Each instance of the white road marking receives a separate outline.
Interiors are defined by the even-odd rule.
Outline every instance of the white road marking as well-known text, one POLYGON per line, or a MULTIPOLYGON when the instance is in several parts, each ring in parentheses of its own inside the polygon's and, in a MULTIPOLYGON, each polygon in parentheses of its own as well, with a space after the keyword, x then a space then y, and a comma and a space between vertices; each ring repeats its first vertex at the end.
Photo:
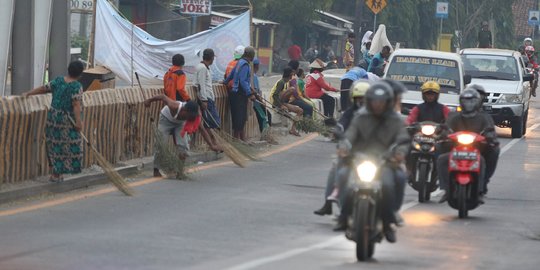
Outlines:
MULTIPOLYGON (((500 155, 502 155, 511 148, 511 147, 524 138, 525 137, 520 137, 522 138, 516 138, 512 140, 501 149, 500 155)), ((527 130, 531 131, 534 130, 540 126, 540 123, 538 123, 533 125, 527 130)))
MULTIPOLYGON (((246 262, 226 269, 229 270, 246 270, 255 268, 269 263, 283 260, 308 252, 315 250, 322 249, 331 246, 340 242, 344 240, 344 235, 338 235, 340 236, 333 237, 325 241, 303 248, 298 248, 290 250, 285 252, 262 258, 246 262)), ((523 137, 514 139, 507 144, 501 149, 500 157, 514 145, 518 142, 523 139, 523 137)), ((401 209, 402 212, 407 210, 418 205, 420 203, 417 201, 412 201, 403 205, 401 209)), ((439 189, 432 193, 432 197, 436 197, 442 193, 442 190, 439 189)), ((529 130, 530 131, 534 130, 540 126, 540 122, 530 127, 529 130)))

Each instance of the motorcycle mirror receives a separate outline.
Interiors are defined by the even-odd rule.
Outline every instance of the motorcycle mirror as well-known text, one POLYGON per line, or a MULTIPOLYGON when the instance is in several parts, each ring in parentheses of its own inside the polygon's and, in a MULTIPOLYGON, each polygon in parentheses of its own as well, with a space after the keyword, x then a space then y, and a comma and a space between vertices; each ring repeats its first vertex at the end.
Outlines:
POLYGON ((471 75, 467 74, 465 74, 463 78, 464 82, 465 85, 470 84, 472 79, 471 75))
POLYGON ((524 81, 530 82, 534 80, 534 75, 530 74, 524 74, 523 78, 523 82, 524 81))

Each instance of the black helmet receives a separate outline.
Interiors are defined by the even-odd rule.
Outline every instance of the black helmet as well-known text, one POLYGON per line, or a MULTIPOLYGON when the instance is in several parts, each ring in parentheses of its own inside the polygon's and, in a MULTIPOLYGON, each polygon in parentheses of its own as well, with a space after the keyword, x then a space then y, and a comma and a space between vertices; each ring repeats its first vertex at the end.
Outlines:
POLYGON ((402 95, 404 93, 408 91, 408 90, 404 84, 402 82, 390 79, 383 79, 383 81, 389 84, 393 91, 394 96, 402 95))
POLYGON ((479 93, 479 92, 474 89, 467 88, 461 93, 459 98, 460 106, 462 110, 461 114, 465 117, 467 118, 476 116, 476 115, 481 107, 481 97, 479 93))
POLYGON ((392 111, 394 104, 394 92, 391 86, 387 82, 379 81, 372 84, 367 91, 364 98, 366 107, 367 110, 372 113, 371 102, 374 101, 386 101, 387 104, 386 111, 392 111))
POLYGON ((484 101, 484 100, 488 95, 484 87, 480 85, 476 84, 472 84, 468 86, 467 86, 465 90, 469 89, 477 91, 480 95, 481 96, 480 105, 482 105, 484 101))

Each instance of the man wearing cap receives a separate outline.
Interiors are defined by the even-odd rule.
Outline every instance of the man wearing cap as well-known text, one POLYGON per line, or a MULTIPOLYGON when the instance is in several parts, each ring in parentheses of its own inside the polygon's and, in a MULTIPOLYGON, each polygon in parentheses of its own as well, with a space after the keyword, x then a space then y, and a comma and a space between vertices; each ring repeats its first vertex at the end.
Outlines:
MULTIPOLYGON (((232 71, 236 66, 238 62, 239 59, 241 59, 244 53, 245 47, 241 45, 239 45, 235 48, 234 53, 234 59, 228 63, 224 76, 225 81, 232 71)), ((231 91, 233 86, 233 82, 229 81, 227 85, 227 90, 231 91)))
POLYGON ((251 81, 251 69, 250 64, 253 60, 255 56, 255 51, 253 47, 249 46, 245 48, 243 56, 238 62, 233 70, 225 80, 224 83, 227 84, 232 81, 233 85, 231 92, 229 94, 233 133, 234 137, 244 141, 246 140, 244 128, 247 121, 247 116, 248 100, 255 101, 255 94, 252 88, 251 81))
POLYGON ((213 151, 222 151, 221 146, 217 143, 216 139, 208 129, 220 129, 221 120, 215 103, 215 98, 212 86, 212 77, 210 67, 213 63, 215 55, 213 49, 208 48, 203 51, 202 61, 196 66, 196 68, 193 85, 198 88, 197 95, 198 102, 202 113, 203 123, 202 127, 200 129, 205 140, 213 151))

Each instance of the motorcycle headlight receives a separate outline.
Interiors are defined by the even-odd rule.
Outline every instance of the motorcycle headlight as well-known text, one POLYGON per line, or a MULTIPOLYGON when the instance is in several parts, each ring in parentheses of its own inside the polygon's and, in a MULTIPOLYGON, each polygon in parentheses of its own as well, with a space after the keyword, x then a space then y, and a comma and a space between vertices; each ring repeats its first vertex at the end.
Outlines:
POLYGON ((522 101, 522 95, 518 94, 502 94, 497 101, 497 103, 521 103, 522 101))
POLYGON ((474 142, 475 138, 475 136, 470 134, 461 134, 457 136, 458 143, 462 144, 463 145, 468 145, 474 142))
POLYGON ((437 128, 433 125, 423 125, 421 129, 422 134, 427 135, 425 136, 430 136, 434 134, 436 129, 437 128))
POLYGON ((357 166, 357 173, 361 182, 372 182, 377 172, 377 167, 373 162, 369 161, 365 161, 363 162, 357 166))
POLYGON ((421 148, 421 147, 420 143, 413 141, 413 146, 416 150, 420 150, 421 148))

